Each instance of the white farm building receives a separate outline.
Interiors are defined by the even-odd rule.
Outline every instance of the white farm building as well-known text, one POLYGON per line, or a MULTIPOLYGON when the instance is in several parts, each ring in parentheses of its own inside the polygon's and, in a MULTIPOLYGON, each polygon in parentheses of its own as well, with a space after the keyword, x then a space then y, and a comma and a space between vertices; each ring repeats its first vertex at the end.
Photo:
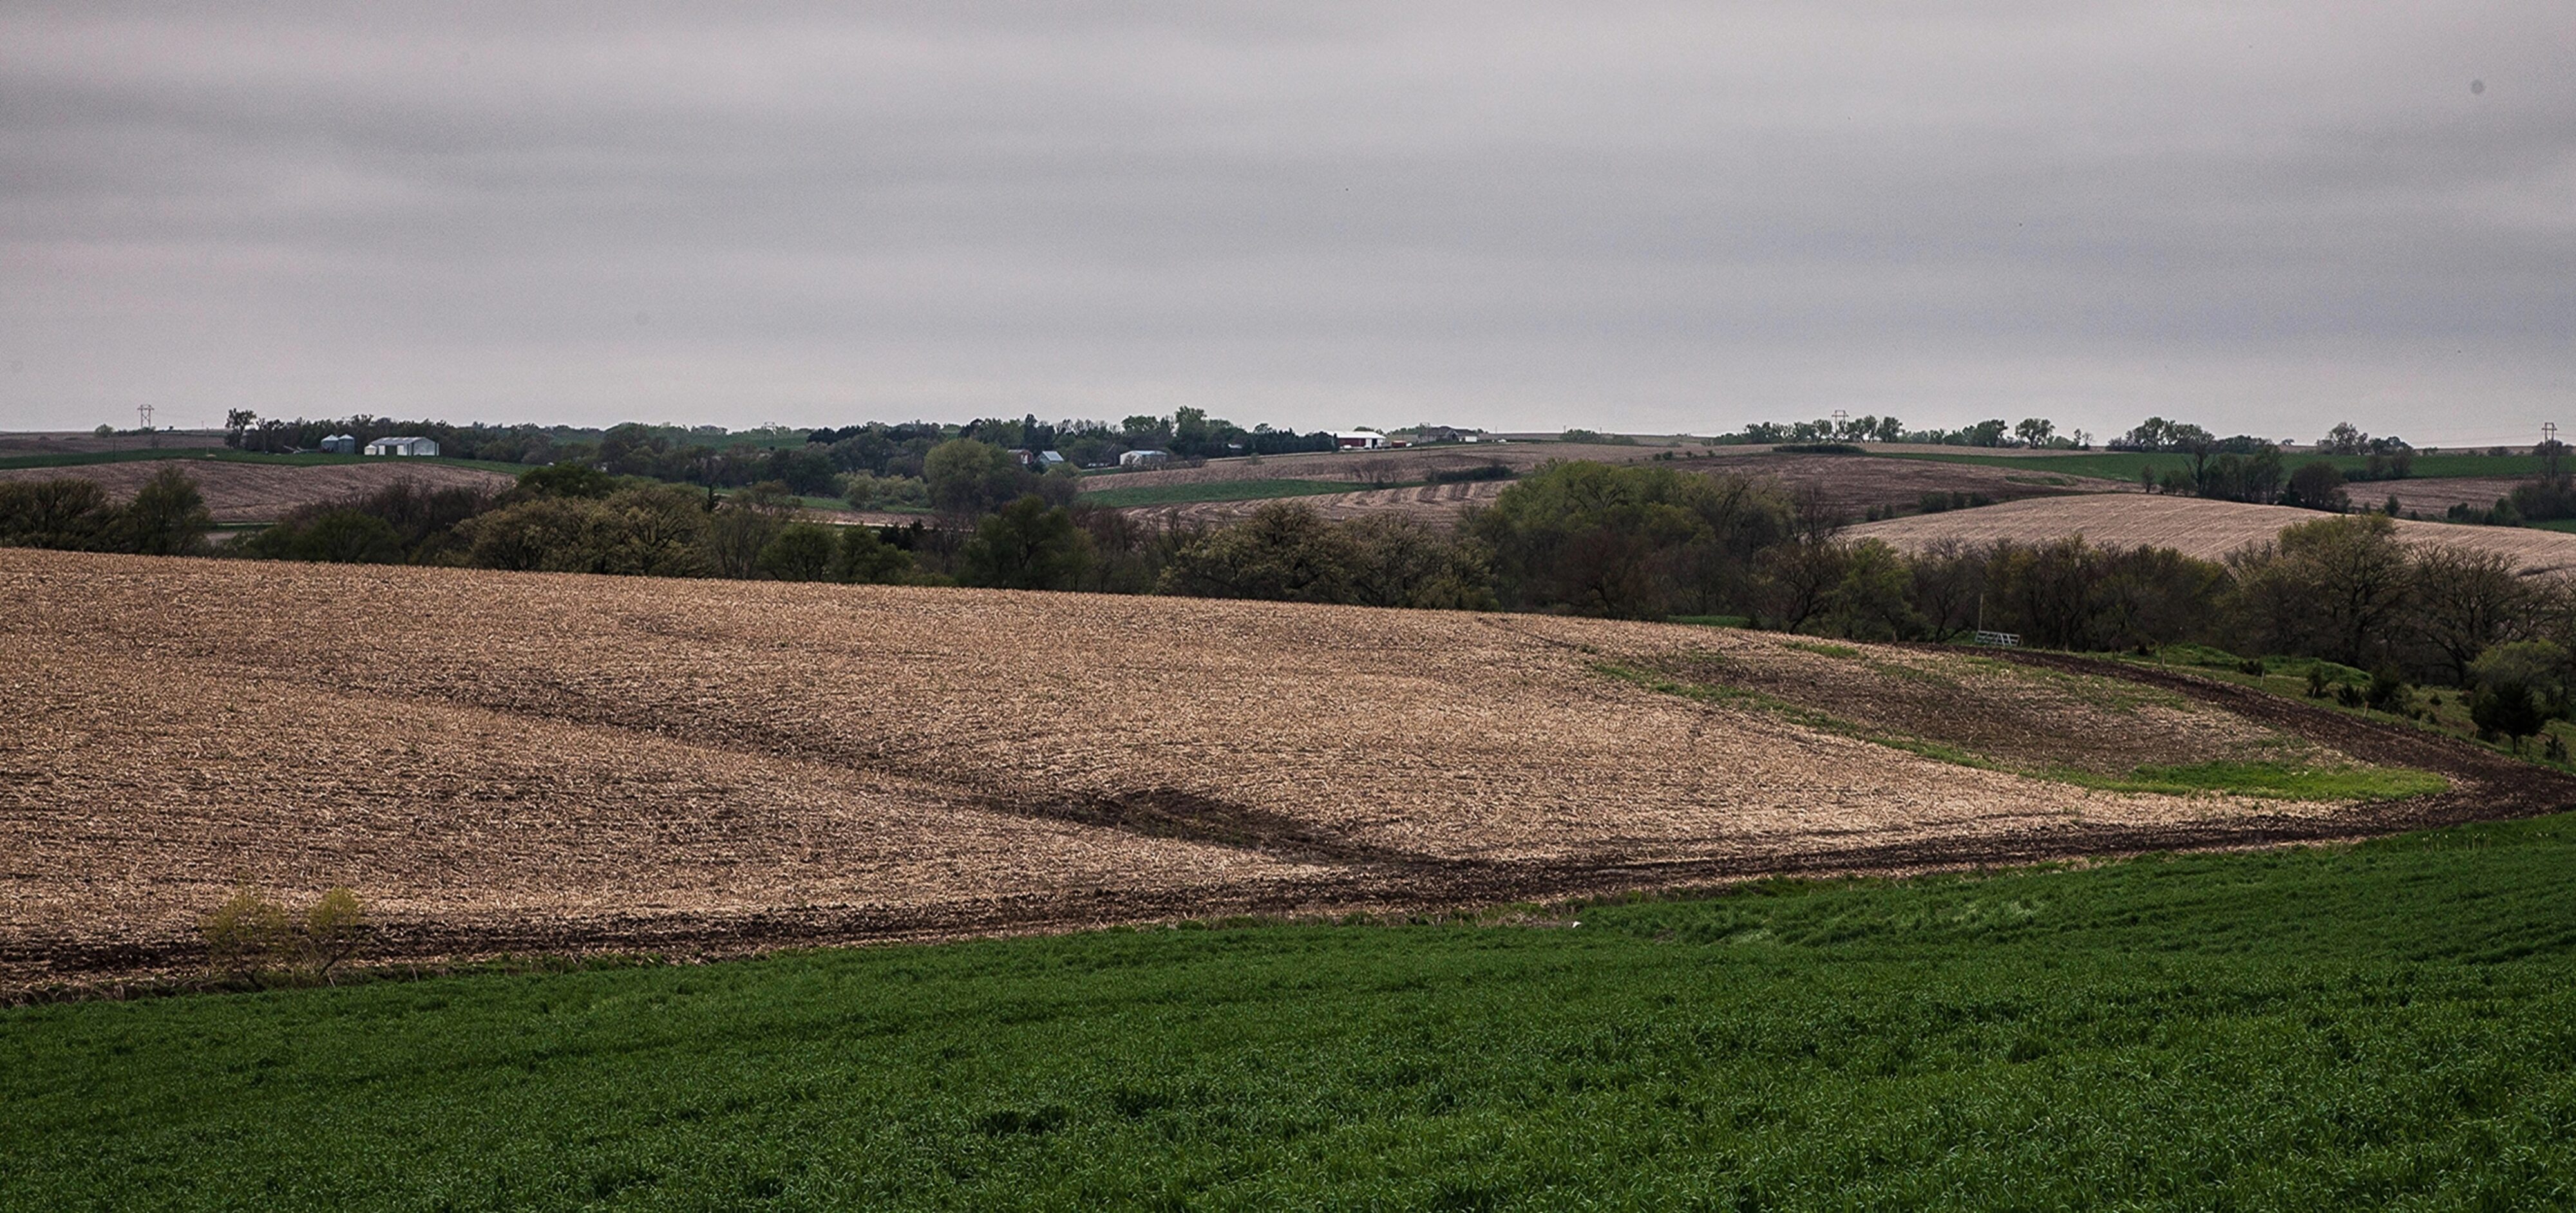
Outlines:
POLYGON ((363 448, 366 456, 435 457, 441 452, 436 440, 425 437, 387 437, 371 441, 363 448))

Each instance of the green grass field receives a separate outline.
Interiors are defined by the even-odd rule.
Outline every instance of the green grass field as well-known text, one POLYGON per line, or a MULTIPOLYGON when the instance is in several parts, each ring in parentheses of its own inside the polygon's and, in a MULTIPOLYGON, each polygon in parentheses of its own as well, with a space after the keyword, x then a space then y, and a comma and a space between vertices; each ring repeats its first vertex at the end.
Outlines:
MULTIPOLYGON (((2321 669, 2330 687, 2368 687, 2370 673, 2322 659, 2272 656, 2263 659, 2263 674, 2245 672, 2237 655, 2201 645, 2179 644, 2165 647, 2155 658, 2142 658, 2133 653, 2100 653, 2092 656, 2128 664, 2189 667, 2196 675, 2260 689, 2287 698, 2305 698, 2309 669, 2321 669)), ((2306 701, 2318 707, 2388 723, 2409 723, 2468 744, 2484 745, 2500 752, 2515 752, 2507 739, 2481 740, 2471 715, 2469 695, 2458 687, 2412 687, 2408 704, 2418 715, 2408 717, 2342 703, 2332 694, 2306 701)), ((2523 760, 2561 770, 2576 771, 2576 763, 2545 758, 2546 741, 2553 736, 2563 743, 2576 743, 2576 722, 2553 718, 2543 723, 2541 732, 2525 742, 2519 755, 2523 760)))
POLYGON ((791 955, 702 966, 606 968, 30 1007, 0 1012, 0 1205, 12 1208, 1110 1208, 1583 1209, 2542 1208, 2576 1200, 2576 819, 2449 829, 2353 846, 1888 881, 1771 882, 1701 899, 1643 900, 1472 922, 1162 929, 791 955))
POLYGON ((1350 492, 1376 487, 1409 487, 1405 486, 1373 486, 1355 482, 1294 479, 1247 479, 1086 490, 1079 499, 1082 503, 1108 508, 1190 503, 1276 499, 1350 492))
MULTIPOLYGON (((1872 452, 1872 457, 1900 458, 1995 466, 2033 474, 2047 473, 2135 482, 2142 466, 2159 473, 2188 469, 2188 457, 2176 454, 2096 451, 2041 455, 1999 455, 1966 453, 1872 452)), ((2413 461, 2412 478, 2423 479, 2535 475, 2543 469, 2539 457, 2526 455, 2442 454, 2418 457, 2413 461)), ((2323 458, 2347 473, 2363 469, 2368 461, 2362 457, 2325 457, 2292 454, 2284 457, 2285 465, 2292 468, 2323 458)), ((2352 485, 2356 498, 2367 493, 2369 483, 2352 485)))
POLYGON ((530 470, 534 465, 440 457, 398 460, 385 457, 312 453, 290 454, 268 454, 219 448, 169 448, 0 457, 0 469, 81 466, 159 460, 206 460, 303 466, 364 463, 409 462, 473 468, 517 475, 530 470))

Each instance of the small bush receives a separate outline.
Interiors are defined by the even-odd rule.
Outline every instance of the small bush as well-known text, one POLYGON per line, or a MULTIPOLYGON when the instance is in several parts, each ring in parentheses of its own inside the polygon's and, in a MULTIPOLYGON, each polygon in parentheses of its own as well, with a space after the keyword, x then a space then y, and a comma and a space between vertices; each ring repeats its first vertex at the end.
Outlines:
POLYGON ((2328 693, 2328 681, 2322 668, 2311 665, 2306 676, 2306 692, 2309 698, 2324 698, 2328 693))
POLYGON ((293 932, 284 908, 244 888, 213 911, 200 924, 208 949, 209 965, 216 971, 247 979, 284 962, 292 952, 293 932))
POLYGON ((2394 714, 2406 715, 2412 705, 2412 688, 2397 670, 2385 667, 2373 674, 2365 695, 2365 701, 2369 707, 2394 714))
POLYGON ((326 982, 332 981, 332 969, 353 955, 371 928, 363 906, 352 889, 339 885, 327 891, 306 914, 301 943, 318 976, 326 982))
POLYGON ((272 973, 299 971, 327 983, 333 979, 333 970, 356 953, 371 929, 363 905, 352 889, 342 886, 330 889, 299 918, 291 916, 284 907, 250 889, 241 890, 201 921, 211 970, 241 980, 259 982, 272 973))
POLYGON ((2348 708, 2361 708, 2367 705, 2368 697, 2360 687, 2347 683, 2337 687, 2335 693, 2336 703, 2348 708))
POLYGON ((2237 668, 2242 673, 2254 676, 2264 676, 2267 672, 2267 664, 2262 658, 2250 658, 2239 661, 2237 668))

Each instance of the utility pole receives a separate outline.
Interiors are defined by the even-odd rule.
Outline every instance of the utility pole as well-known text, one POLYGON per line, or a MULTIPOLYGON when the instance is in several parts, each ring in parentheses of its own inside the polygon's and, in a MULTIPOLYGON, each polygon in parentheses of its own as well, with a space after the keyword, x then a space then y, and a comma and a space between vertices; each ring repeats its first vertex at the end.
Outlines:
POLYGON ((2559 458, 2561 449, 2555 437, 2557 430, 2554 420, 2543 424, 2544 439, 2541 449, 2543 453, 2548 477, 2555 480, 2559 473, 2559 458))

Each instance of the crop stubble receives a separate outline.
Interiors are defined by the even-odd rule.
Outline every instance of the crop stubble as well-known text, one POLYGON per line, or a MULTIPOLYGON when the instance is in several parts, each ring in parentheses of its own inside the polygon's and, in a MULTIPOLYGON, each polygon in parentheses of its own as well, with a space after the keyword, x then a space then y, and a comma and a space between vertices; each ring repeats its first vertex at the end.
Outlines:
MULTIPOLYGON (((1771 871, 1880 869, 2348 833, 2387 826, 2395 809, 2107 793, 1937 762, 1748 707, 1700 703, 1602 675, 1601 662, 1722 663, 1749 684, 1830 686, 1846 708, 1921 655, 1865 648, 1866 660, 1802 651, 1767 635, 1587 620, 1104 596, 643 579, 101 556, 0 550, 1 710, 14 724, 0 745, 0 982, 20 984, 185 968, 196 916, 243 883, 296 896, 349 883, 385 916, 383 955, 444 958, 514 950, 707 949, 1054 928, 1188 915, 1418 906, 1661 885, 1771 871)), ((1994 679, 1980 693, 2000 737, 2017 714, 2158 713, 2157 728, 2217 755, 2277 731, 2161 691, 2144 704, 2095 703, 2043 680, 1994 679)), ((2447 805, 2495 781, 2473 772, 2447 805)))
MULTIPOLYGON (((2228 502, 2180 496, 2129 494, 2080 496, 2011 502, 1982 508, 1902 518, 1851 528, 1848 537, 1881 540, 1903 550, 1920 550, 1940 541, 2041 543, 2079 534, 2097 546, 2160 546, 2205 560, 2217 560, 2248 544, 2271 540, 2284 527, 2330 516, 2292 507, 2228 502)), ((2403 519, 2393 522, 2399 537, 2409 543, 2442 545, 2504 554, 2527 573, 2556 573, 2576 569, 2576 535, 2518 527, 2473 526, 2403 519)))

